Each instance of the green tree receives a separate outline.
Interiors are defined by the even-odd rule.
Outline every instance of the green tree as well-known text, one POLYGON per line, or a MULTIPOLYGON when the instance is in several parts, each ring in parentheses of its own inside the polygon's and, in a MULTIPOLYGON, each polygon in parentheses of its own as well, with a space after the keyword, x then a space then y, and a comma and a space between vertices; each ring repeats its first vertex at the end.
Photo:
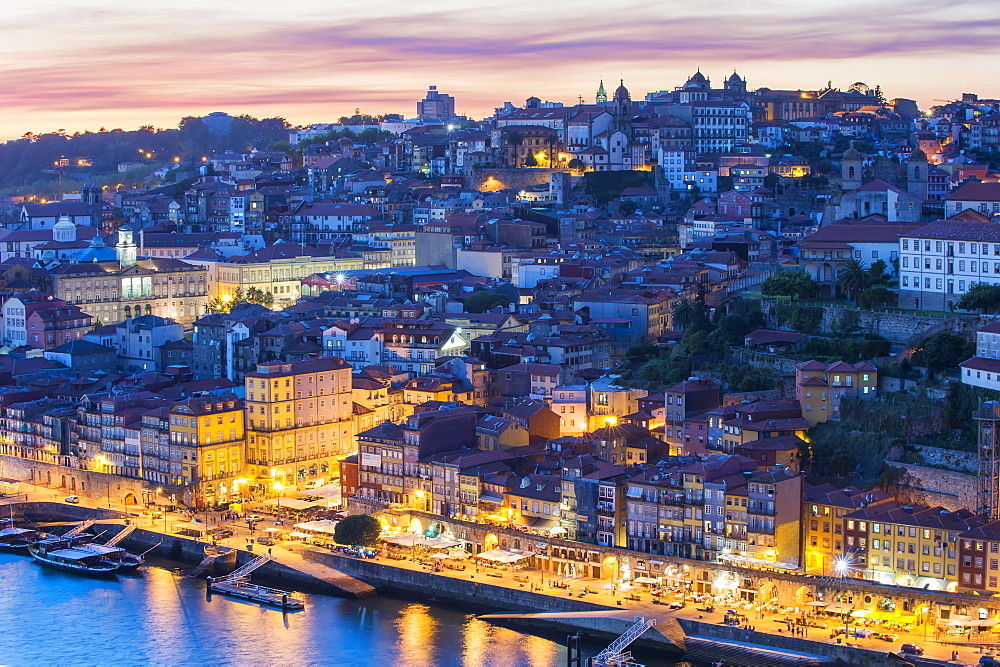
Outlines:
POLYGON ((787 321, 787 325, 800 333, 809 334, 814 333, 821 325, 823 317, 823 309, 814 307, 798 306, 793 309, 787 321))
POLYGON ((870 278, 870 283, 872 286, 879 285, 884 285, 888 284, 891 277, 888 273, 888 265, 884 260, 878 259, 869 267, 868 271, 870 278))
POLYGON ((274 302, 274 296, 272 292, 260 289, 255 286, 248 288, 246 296, 246 302, 258 304, 270 308, 274 302))
POLYGON ((896 299, 896 293, 884 286, 880 285, 876 285, 861 292, 858 298, 858 303, 861 307, 869 310, 874 308, 883 307, 895 303, 896 299))
POLYGON ((845 295, 850 299, 856 301, 859 294, 870 286, 871 282, 871 276, 863 261, 856 259, 851 259, 844 267, 838 275, 838 284, 845 295))
POLYGON ((523 165, 530 168, 537 167, 538 165, 537 160, 533 154, 528 154, 523 160, 523 165))
POLYGON ((567 165, 569 169, 576 170, 580 170, 585 167, 585 163, 581 159, 577 158, 574 158, 569 161, 567 165))
POLYGON ((1000 305, 1000 285, 995 285, 987 283, 973 283, 968 290, 959 300, 956 306, 960 309, 970 311, 978 311, 981 313, 988 313, 996 312, 1000 305))
POLYGON ((334 530, 334 540, 339 544, 357 546, 372 546, 378 542, 381 531, 381 525, 375 517, 365 514, 348 516, 338 522, 334 530))
POLYGON ((671 304, 671 309, 672 325, 675 330, 684 330, 694 320, 695 314, 695 307, 689 298, 684 298, 671 304))
POLYGON ((490 290, 479 290, 466 297, 464 301, 465 312, 472 313, 483 313, 498 306, 502 306, 506 307, 510 302, 510 298, 507 296, 498 292, 490 290))
POLYGON ((795 298, 808 298, 813 296, 819 291, 819 284, 804 272, 797 270, 783 270, 770 277, 761 284, 761 293, 768 296, 789 296, 795 298))
POLYGON ((974 345, 961 336, 947 332, 940 332, 926 339, 913 356, 913 363, 924 366, 931 371, 938 371, 948 368, 953 368, 975 354, 975 349, 974 345))

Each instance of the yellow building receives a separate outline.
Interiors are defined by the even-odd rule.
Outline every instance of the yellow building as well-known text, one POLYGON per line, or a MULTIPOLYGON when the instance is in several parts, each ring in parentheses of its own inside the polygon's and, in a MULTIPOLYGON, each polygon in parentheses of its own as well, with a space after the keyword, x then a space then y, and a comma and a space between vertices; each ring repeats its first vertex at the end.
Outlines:
POLYGON ((180 467, 172 472, 172 483, 194 487, 195 505, 213 505, 229 501, 239 492, 246 470, 244 420, 244 402, 233 394, 219 396, 212 395, 186 398, 169 410, 169 439, 174 460, 180 459, 180 467))
POLYGON ((886 502, 846 514, 844 518, 845 548, 849 555, 844 568, 856 569, 867 578, 883 583, 933 590, 955 591, 959 584, 959 547, 961 534, 984 522, 984 518, 966 510, 948 511, 941 507, 901 506, 895 502, 886 502))
POLYGON ((198 263, 208 267, 208 293, 210 298, 222 298, 227 295, 231 296, 241 289, 244 294, 252 287, 274 294, 275 305, 291 305, 301 296, 301 280, 316 273, 337 273, 364 268, 364 258, 352 253, 341 253, 331 256, 317 248, 290 243, 278 243, 247 255, 213 259, 200 253, 196 254, 198 263))
POLYGON ((877 505, 891 501, 893 497, 879 489, 864 492, 852 487, 839 489, 828 483, 816 486, 806 485, 803 494, 803 531, 804 567, 807 572, 824 576, 833 573, 835 565, 848 556, 849 552, 845 547, 844 516, 863 507, 877 505))
POLYGON ((338 476, 337 459, 355 453, 352 416, 353 409, 351 367, 341 358, 324 357, 289 363, 271 362, 258 364, 255 372, 247 374, 245 379, 249 474, 273 485, 275 481, 286 487, 320 479, 326 480, 338 476))
POLYGON ((831 419, 838 419, 840 415, 840 405, 842 397, 874 398, 877 392, 878 380, 877 368, 865 362, 850 364, 840 361, 828 365, 814 360, 796 364, 796 395, 801 405, 802 415, 811 427, 831 419))

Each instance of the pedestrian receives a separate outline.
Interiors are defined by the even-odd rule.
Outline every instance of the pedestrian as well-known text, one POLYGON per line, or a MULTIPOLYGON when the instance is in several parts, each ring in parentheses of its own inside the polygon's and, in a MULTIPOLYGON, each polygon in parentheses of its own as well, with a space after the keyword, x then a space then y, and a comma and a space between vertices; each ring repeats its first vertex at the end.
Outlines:
POLYGON ((272 554, 272 549, 270 546, 268 549, 268 555, 271 556, 272 554))

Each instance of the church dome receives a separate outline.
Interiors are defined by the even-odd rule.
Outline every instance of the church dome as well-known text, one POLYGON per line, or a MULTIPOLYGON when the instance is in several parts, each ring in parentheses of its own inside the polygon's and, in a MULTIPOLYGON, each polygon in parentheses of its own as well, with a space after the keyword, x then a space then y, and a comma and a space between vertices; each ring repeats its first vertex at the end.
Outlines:
POLYGON ((614 99, 619 100, 630 100, 630 95, 628 89, 624 85, 622 80, 620 86, 616 90, 614 95, 614 99))
POLYGON ((695 74, 690 77, 688 81, 690 83, 703 83, 706 81, 706 77, 700 72, 700 69, 698 69, 695 74))
POLYGON ((742 83, 743 79, 739 76, 737 72, 734 70, 733 74, 729 77, 728 81, 731 83, 742 83))
POLYGON ((863 159, 862 154, 858 151, 852 146, 843 154, 843 160, 852 161, 859 161, 863 159))
POLYGON ((103 238, 96 234, 91 240, 90 246, 77 254, 74 260, 81 263, 86 262, 112 261, 118 258, 114 249, 107 247, 103 238))

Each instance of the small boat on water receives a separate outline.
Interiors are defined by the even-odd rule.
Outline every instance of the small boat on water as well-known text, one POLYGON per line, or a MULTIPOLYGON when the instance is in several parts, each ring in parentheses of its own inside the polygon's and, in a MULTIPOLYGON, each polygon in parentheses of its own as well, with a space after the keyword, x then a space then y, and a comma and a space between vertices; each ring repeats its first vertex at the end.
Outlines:
POLYGON ((145 561, 143 555, 132 554, 121 548, 94 543, 80 544, 75 548, 81 550, 89 551, 100 556, 109 561, 118 564, 118 569, 122 571, 136 571, 145 561))
POLYGON ((66 570, 94 574, 111 574, 120 568, 119 564, 109 560, 94 551, 77 547, 66 547, 61 544, 50 550, 44 541, 35 543, 28 547, 29 552, 36 561, 46 565, 66 570))
POLYGON ((0 550, 19 552, 27 552, 28 547, 38 539, 38 532, 32 529, 9 526, 0 529, 0 550))

